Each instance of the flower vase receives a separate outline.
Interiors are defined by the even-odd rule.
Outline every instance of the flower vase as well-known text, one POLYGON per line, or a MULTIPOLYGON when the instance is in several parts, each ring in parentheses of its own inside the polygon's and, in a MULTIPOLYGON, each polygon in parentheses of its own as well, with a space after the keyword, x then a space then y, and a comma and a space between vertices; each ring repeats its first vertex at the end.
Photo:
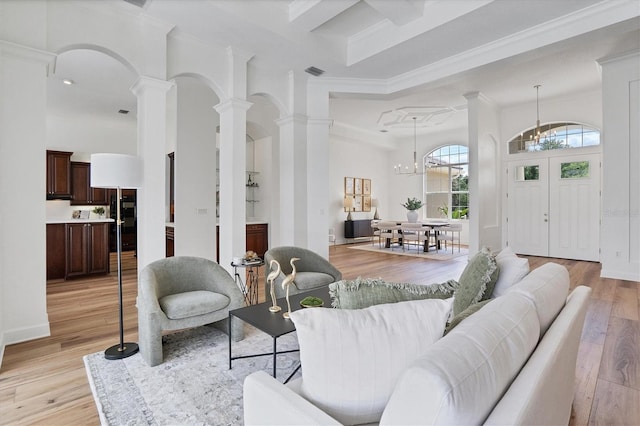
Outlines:
POLYGON ((416 223, 418 218, 418 214, 416 210, 408 210, 407 213, 407 218, 408 222, 412 223, 416 223))

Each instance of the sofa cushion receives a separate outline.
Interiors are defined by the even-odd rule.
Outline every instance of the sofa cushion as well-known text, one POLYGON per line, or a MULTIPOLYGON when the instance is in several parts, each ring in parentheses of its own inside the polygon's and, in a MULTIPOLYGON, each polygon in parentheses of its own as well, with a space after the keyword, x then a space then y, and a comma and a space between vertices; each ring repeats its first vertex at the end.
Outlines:
POLYGON ((230 303, 230 299, 226 296, 222 294, 210 291, 198 290, 168 295, 163 297, 158 300, 161 308, 169 319, 181 319, 206 314, 223 309, 230 303))
POLYGON ((497 402, 508 388, 534 349, 538 341, 540 329, 534 303, 522 294, 512 293, 494 299, 444 337, 435 343, 407 369, 399 380, 383 413, 380 424, 444 424, 467 425, 483 423, 497 402))
POLYGON ((459 279, 459 284, 454 294, 454 299, 453 312, 454 316, 459 314, 473 304, 489 298, 492 293, 499 274, 499 269, 494 255, 488 248, 484 247, 469 260, 459 279))
POLYGON ((294 280, 295 284, 299 290, 312 289, 326 285, 331 283, 335 281, 333 277, 327 273, 319 272, 297 272, 294 280))
POLYGON ((476 303, 470 306, 466 309, 457 315, 453 317, 446 327, 444 333, 445 335, 455 328, 458 324, 478 311, 485 305, 491 301, 491 298, 483 301, 476 303))
POLYGON ((299 342, 302 373, 301 395, 343 424, 355 424, 378 422, 398 378, 409 364, 426 351, 429 346, 441 337, 451 309, 452 299, 427 299, 422 300, 376 305, 368 308, 348 310, 325 308, 314 308, 298 310, 291 313, 291 319, 295 324, 299 342))
POLYGON ((554 263, 547 263, 535 269, 522 280, 510 288, 507 293, 514 292, 522 293, 534 302, 539 319, 541 330, 541 336, 544 335, 549 327, 565 304, 568 295, 570 284, 570 279, 568 271, 564 266, 554 263))
POLYGON ((498 297, 504 294, 509 288, 523 279, 530 271, 529 263, 528 259, 518 257, 508 245, 496 255, 496 261, 499 268, 499 275, 492 293, 492 298, 498 297))
POLYGON ((341 309, 358 309, 380 304, 412 300, 431 299, 444 299, 451 298, 458 283, 453 280, 442 283, 426 285, 387 282, 381 279, 363 278, 359 277, 354 280, 342 280, 329 285, 329 290, 332 300, 332 306, 341 309))

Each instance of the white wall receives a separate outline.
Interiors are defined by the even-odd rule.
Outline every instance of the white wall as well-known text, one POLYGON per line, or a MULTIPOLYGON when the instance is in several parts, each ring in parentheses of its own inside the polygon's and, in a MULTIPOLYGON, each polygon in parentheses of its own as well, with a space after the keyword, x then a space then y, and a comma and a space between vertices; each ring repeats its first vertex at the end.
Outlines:
POLYGON ((55 115, 47 113, 47 126, 46 145, 47 149, 64 151, 90 153, 109 152, 135 155, 137 151, 137 123, 134 116, 127 116, 119 114, 108 120, 102 117, 88 114, 84 115, 55 115))
POLYGON ((219 122, 219 117, 213 106, 218 103, 218 99, 212 90, 208 89, 202 82, 190 77, 176 77, 178 102, 177 115, 177 143, 175 153, 175 255, 196 256, 216 260, 215 240, 216 232, 216 127, 219 122))
MULTIPOLYGON (((338 244, 345 242, 344 235, 344 222, 347 216, 343 206, 344 188, 344 177, 350 177, 371 178, 372 198, 377 198, 379 202, 378 213, 381 218, 390 218, 388 206, 389 192, 388 181, 389 175, 388 166, 388 151, 379 147, 330 137, 329 166, 329 203, 328 207, 329 227, 334 228, 336 239, 338 244)), ((352 219, 356 220, 373 218, 375 210, 373 207, 371 212, 352 212, 352 219)))
POLYGON ((640 281, 640 85, 640 55, 637 51, 630 54, 602 60, 603 74, 603 106, 605 131, 602 136, 603 152, 603 190, 602 201, 603 205, 601 233, 601 257, 603 277, 640 281))

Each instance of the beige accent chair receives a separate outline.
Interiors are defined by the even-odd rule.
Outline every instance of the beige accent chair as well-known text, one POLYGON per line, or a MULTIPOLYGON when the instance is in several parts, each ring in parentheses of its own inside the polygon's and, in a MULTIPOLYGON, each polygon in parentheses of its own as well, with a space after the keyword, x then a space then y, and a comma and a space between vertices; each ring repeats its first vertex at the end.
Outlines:
MULTIPOLYGON (((271 260, 275 260, 281 265, 281 272, 274 281, 274 291, 277 298, 285 297, 285 290, 283 290, 281 285, 286 276, 292 273, 292 268, 290 264, 290 259, 296 257, 301 259, 294 263, 296 270, 296 276, 294 282, 294 286, 290 286, 289 293, 290 295, 322 287, 334 282, 342 279, 342 273, 337 269, 323 257, 313 251, 299 247, 289 246, 282 246, 269 249, 265 254, 265 262, 267 269, 265 276, 269 274, 269 267, 271 260)), ((269 283, 265 283, 265 294, 266 300, 270 300, 270 287, 269 283)))
MULTIPOLYGON (((210 324, 228 334, 229 311, 244 306, 243 295, 230 274, 216 262, 203 258, 184 256, 178 256, 158 260, 147 265, 141 272, 139 281, 137 302, 138 314, 139 348, 143 358, 151 367, 163 363, 162 335, 164 331, 172 331, 210 324)), ((232 323, 232 334, 235 341, 243 340, 243 323, 235 319, 232 323)))

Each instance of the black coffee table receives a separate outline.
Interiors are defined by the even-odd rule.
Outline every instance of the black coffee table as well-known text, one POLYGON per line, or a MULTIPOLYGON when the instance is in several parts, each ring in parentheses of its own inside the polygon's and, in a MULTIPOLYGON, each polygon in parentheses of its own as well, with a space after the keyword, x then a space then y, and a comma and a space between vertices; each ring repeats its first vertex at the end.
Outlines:
MULTIPOLYGON (((273 359, 273 377, 276 378, 276 355, 300 351, 299 349, 280 351, 277 350, 277 338, 296 330, 292 320, 283 318, 283 313, 287 311, 287 304, 285 298, 279 298, 276 303, 283 309, 279 312, 273 313, 268 310, 272 304, 271 299, 267 302, 236 309, 229 312, 228 324, 229 326, 228 334, 229 338, 229 369, 232 369, 232 360, 272 355, 273 359), (266 353, 232 356, 232 337, 231 326, 232 316, 240 319, 272 337, 273 341, 273 351, 266 353)), ((313 296, 323 299, 325 307, 330 307, 331 300, 329 294, 328 286, 296 294, 290 296, 291 311, 302 309, 299 303, 304 297, 313 296)), ((294 371, 289 378, 296 372, 294 371)))

